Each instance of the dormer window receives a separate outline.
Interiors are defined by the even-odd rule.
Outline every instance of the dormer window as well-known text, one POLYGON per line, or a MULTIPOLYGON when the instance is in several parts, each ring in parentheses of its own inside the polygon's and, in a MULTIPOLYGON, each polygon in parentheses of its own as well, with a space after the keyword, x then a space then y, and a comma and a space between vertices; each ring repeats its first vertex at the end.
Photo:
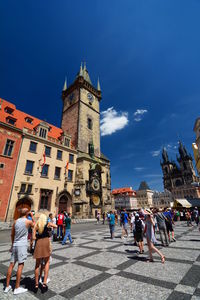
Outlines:
POLYGON ((43 128, 40 128, 39 131, 39 136, 43 138, 46 138, 47 134, 47 130, 43 128))
POLYGON ((17 124, 16 123, 16 119, 15 118, 7 117, 6 120, 7 123, 13 125, 17 124))
POLYGON ((27 123, 32 124, 33 123, 33 119, 29 117, 26 117, 25 120, 27 123))
POLYGON ((4 107, 6 108, 4 109, 6 113, 11 114, 12 116, 14 109, 11 108, 7 106, 8 107, 4 107))
POLYGON ((70 139, 66 137, 64 137, 64 146, 70 147, 70 139))

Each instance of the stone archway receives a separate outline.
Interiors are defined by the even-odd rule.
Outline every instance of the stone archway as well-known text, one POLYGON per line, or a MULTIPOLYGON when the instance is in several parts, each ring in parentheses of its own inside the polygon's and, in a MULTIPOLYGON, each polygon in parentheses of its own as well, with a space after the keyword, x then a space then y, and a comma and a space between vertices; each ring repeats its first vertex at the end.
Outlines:
POLYGON ((19 199, 16 204, 14 215, 14 220, 18 219, 20 215, 19 213, 19 209, 22 208, 28 208, 28 210, 31 210, 31 207, 33 203, 32 199, 28 197, 24 197, 20 199, 19 199))
POLYGON ((58 198, 58 213, 63 212, 61 211, 66 211, 67 213, 72 212, 72 200, 71 195, 67 192, 63 192, 65 193, 60 193, 59 197, 58 198))

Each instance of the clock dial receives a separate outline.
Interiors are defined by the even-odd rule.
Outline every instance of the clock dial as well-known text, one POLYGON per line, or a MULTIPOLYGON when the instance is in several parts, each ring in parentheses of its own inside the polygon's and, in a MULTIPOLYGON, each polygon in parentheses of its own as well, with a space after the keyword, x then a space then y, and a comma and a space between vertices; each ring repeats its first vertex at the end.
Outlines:
POLYGON ((93 178, 91 185, 93 189, 93 190, 98 191, 100 189, 100 185, 99 180, 95 178, 94 180, 93 178))
POLYGON ((89 94, 88 92, 87 97, 90 103, 92 103, 94 100, 94 98, 92 94, 90 92, 89 94))

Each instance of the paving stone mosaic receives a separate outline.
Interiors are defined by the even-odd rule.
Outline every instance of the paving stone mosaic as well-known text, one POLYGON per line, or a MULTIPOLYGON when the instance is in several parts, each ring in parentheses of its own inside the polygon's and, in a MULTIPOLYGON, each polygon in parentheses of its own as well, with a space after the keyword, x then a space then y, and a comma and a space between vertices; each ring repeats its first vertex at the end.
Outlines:
MULTIPOLYGON (((135 299, 139 300, 148 299, 168 300, 175 299, 190 299, 195 300, 200 299, 200 233, 196 227, 187 228, 185 221, 182 223, 177 223, 175 227, 175 231, 177 238, 177 243, 171 243, 168 248, 159 247, 166 257, 166 264, 162 264, 158 255, 154 254, 155 263, 151 263, 147 262, 148 253, 146 243, 144 248, 145 252, 143 255, 137 255, 138 248, 133 245, 133 239, 132 235, 125 239, 121 239, 121 227, 117 226, 114 240, 110 240, 109 229, 107 225, 89 231, 72 235, 75 243, 71 245, 68 243, 63 247, 60 242, 54 242, 52 248, 53 250, 49 276, 51 280, 48 286, 48 293, 42 294, 40 288, 36 295, 33 291, 34 285, 34 268, 35 262, 32 256, 29 255, 25 265, 21 285, 28 288, 28 292, 17 297, 10 291, 7 295, 2 292, 5 284, 5 277, 10 257, 9 248, 10 244, 0 244, 0 299, 23 299, 42 299, 60 300, 69 299, 107 299, 135 299)), ((14 272, 11 283, 14 289, 15 278, 16 272, 14 272)), ((160 244, 160 238, 158 233, 157 236, 158 244, 160 244)))

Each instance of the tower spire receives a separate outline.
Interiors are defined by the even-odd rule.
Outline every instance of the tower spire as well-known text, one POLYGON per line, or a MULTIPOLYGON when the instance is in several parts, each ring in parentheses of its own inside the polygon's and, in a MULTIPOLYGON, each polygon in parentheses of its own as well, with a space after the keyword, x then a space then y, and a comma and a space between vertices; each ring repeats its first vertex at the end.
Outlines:
POLYGON ((101 91, 100 83, 99 78, 98 76, 97 86, 97 90, 100 91, 101 91))
POLYGON ((81 61, 80 69, 79 76, 83 76, 83 72, 82 63, 81 61))
POLYGON ((63 91, 67 90, 67 78, 65 76, 65 83, 64 81, 63 91))

